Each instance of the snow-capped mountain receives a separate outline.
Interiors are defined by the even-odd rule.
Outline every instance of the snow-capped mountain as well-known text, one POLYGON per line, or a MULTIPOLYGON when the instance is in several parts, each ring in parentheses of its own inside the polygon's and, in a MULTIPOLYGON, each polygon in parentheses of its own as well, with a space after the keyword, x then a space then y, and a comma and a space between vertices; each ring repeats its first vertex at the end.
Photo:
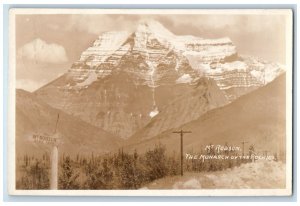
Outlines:
POLYGON ((153 20, 142 20, 134 33, 125 32, 108 32, 104 33, 94 42, 92 46, 82 53, 79 61, 75 62, 69 72, 73 79, 77 82, 75 86, 80 87, 88 86, 92 82, 112 74, 114 70, 121 69, 134 75, 137 79, 137 84, 146 84, 153 87, 169 83, 191 83, 197 80, 197 77, 204 75, 213 78, 221 89, 225 92, 226 97, 231 101, 244 94, 270 82, 285 70, 282 65, 267 62, 249 57, 244 58, 239 55, 233 43, 229 38, 213 39, 207 39, 191 36, 176 36, 158 22, 153 20), (133 57, 143 59, 137 67, 123 66, 128 63, 128 59, 133 57), (171 66, 174 70, 170 70, 166 71, 165 66, 171 66), (192 70, 186 66, 191 66, 192 70))
POLYGON ((173 84, 177 80, 182 83, 182 79, 190 83, 196 80, 198 75, 189 65, 188 59, 180 52, 185 50, 183 42, 180 38, 177 43, 172 44, 172 38, 176 40, 176 36, 167 30, 160 24, 154 21, 142 21, 138 26, 135 33, 121 32, 107 32, 101 35, 87 50, 83 52, 79 60, 73 64, 69 72, 72 77, 77 83, 75 86, 87 86, 90 82, 90 76, 96 74, 100 79, 112 74, 114 71, 119 69, 127 72, 136 77, 137 81, 136 84, 144 84, 152 87, 156 87, 162 84, 173 84), (129 63, 133 58, 138 65, 133 66, 129 63), (165 68, 172 67, 173 71, 165 68))
MULTIPOLYGON (((257 59, 241 57, 236 50, 236 48, 229 38, 213 39, 204 39, 199 37, 174 35, 158 22, 153 20, 142 20, 134 32, 106 32, 100 35, 89 48, 82 53, 79 60, 75 62, 66 74, 49 84, 36 91, 37 96, 56 108, 61 109, 111 133, 123 138, 128 138, 149 123, 158 114, 171 114, 179 111, 171 111, 177 108, 176 102, 182 105, 182 101, 172 101, 180 97, 182 93, 194 94, 200 81, 208 78, 215 82, 218 87, 215 91, 220 90, 224 98, 211 99, 207 93, 201 96, 207 104, 221 106, 271 81, 285 70, 280 65, 267 63, 257 59), (215 103, 221 99, 225 101, 215 103), (167 109, 166 105, 171 105, 167 109), (168 112, 162 111, 168 109, 168 112)), ((191 105, 186 113, 193 113, 194 109, 191 105)), ((192 114, 189 120, 185 118, 183 123, 196 118, 192 114)), ((209 105, 206 105, 205 108, 213 108, 209 105)), ((195 114, 201 115, 202 111, 195 114)))
POLYGON ((267 62, 253 57, 248 57, 240 56, 237 60, 233 61, 223 62, 217 62, 210 64, 203 64, 201 63, 197 65, 200 72, 207 77, 212 78, 216 81, 221 90, 223 90, 228 100, 232 101, 241 96, 269 83, 285 71, 284 66, 276 63, 267 62))

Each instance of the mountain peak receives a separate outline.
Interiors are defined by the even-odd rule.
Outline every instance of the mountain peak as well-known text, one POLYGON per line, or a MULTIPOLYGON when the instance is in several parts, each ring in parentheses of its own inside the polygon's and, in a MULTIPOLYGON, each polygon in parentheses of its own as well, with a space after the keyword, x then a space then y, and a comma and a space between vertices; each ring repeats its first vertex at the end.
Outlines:
POLYGON ((175 37, 175 35, 167 29, 159 22, 155 20, 151 19, 144 19, 140 20, 136 31, 139 32, 146 32, 155 33, 156 35, 168 37, 175 37))
POLYGON ((268 65, 260 61, 243 59, 238 54, 234 45, 229 38, 213 39, 208 39, 192 36, 178 36, 174 34, 157 21, 149 19, 141 20, 133 33, 125 32, 105 32, 86 50, 81 55, 80 60, 75 62, 67 74, 57 81, 47 85, 37 92, 39 96, 54 107, 62 109, 73 115, 77 116, 90 123, 123 138, 127 138, 144 126, 152 119, 157 119, 164 114, 170 116, 169 120, 178 119, 177 114, 173 112, 164 112, 165 105, 170 104, 182 94, 186 94, 182 101, 178 101, 178 108, 182 108, 184 117, 187 122, 191 113, 196 118, 200 115, 199 111, 206 111, 213 107, 221 105, 220 103, 231 101, 269 82, 283 70, 275 65, 268 65), (204 76, 214 80, 218 88, 208 87, 211 91, 206 89, 206 83, 197 84, 199 79, 204 76), (190 106, 186 106, 186 99, 190 99, 190 106), (194 111, 196 103, 199 110, 194 111), (271 76, 267 82, 265 76, 271 76))
MULTIPOLYGON (((271 81, 282 71, 281 67, 274 65, 266 66, 266 63, 260 61, 246 60, 240 57, 235 47, 230 38, 226 37, 217 39, 207 39, 191 35, 181 36, 174 34, 158 21, 152 19, 146 18, 140 20, 134 32, 122 31, 112 31, 103 33, 90 47, 81 54, 80 60, 74 63, 68 74, 76 84, 74 88, 86 88, 92 83, 105 78, 120 71, 126 72, 131 75, 135 83, 155 87, 162 85, 182 83, 189 84, 199 76, 204 75, 215 79, 222 90, 231 90, 237 86, 233 82, 228 83, 227 78, 231 79, 231 73, 236 72, 247 79, 240 81, 235 81, 239 86, 248 87, 250 81, 252 86, 259 86, 271 81), (219 78, 220 75, 225 78, 219 78)), ((236 96, 229 92, 228 98, 233 100, 236 96)))

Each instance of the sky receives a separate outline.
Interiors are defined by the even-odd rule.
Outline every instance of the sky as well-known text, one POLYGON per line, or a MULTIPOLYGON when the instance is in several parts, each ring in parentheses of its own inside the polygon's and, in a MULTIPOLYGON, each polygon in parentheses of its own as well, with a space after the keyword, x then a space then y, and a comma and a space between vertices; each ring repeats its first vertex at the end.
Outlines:
POLYGON ((57 14, 23 15, 17 14, 15 23, 16 31, 16 86, 31 92, 55 79, 64 73, 71 67, 72 63, 78 60, 82 52, 89 47, 98 36, 107 31, 119 31, 123 30, 134 31, 138 22, 142 19, 149 18, 157 20, 173 33, 177 35, 192 35, 204 38, 216 38, 229 37, 236 46, 239 54, 256 56, 271 61, 285 64, 286 24, 286 19, 284 15, 279 15, 219 14, 214 14, 177 15, 173 14, 161 15, 96 14, 57 14))

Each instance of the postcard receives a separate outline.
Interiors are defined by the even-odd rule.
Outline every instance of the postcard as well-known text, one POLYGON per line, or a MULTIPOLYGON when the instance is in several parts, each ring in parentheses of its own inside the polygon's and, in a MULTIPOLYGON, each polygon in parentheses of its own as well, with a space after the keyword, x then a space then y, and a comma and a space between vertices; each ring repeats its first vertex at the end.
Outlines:
POLYGON ((287 196, 292 194, 292 121, 293 29, 292 10, 284 9, 210 9, 26 9, 16 8, 10 10, 9 23, 9 79, 8 168, 9 194, 14 195, 163 196, 287 196))

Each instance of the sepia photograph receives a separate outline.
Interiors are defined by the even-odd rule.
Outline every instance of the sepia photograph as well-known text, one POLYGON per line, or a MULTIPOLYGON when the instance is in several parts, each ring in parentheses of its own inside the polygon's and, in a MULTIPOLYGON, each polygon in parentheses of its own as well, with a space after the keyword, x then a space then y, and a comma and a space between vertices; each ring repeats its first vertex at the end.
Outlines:
POLYGON ((293 64, 293 12, 287 9, 209 9, 17 9, 10 9, 9 22, 9 91, 8 166, 9 194, 14 195, 87 195, 132 196, 136 195, 189 196, 287 196, 292 194, 292 86, 293 64))

